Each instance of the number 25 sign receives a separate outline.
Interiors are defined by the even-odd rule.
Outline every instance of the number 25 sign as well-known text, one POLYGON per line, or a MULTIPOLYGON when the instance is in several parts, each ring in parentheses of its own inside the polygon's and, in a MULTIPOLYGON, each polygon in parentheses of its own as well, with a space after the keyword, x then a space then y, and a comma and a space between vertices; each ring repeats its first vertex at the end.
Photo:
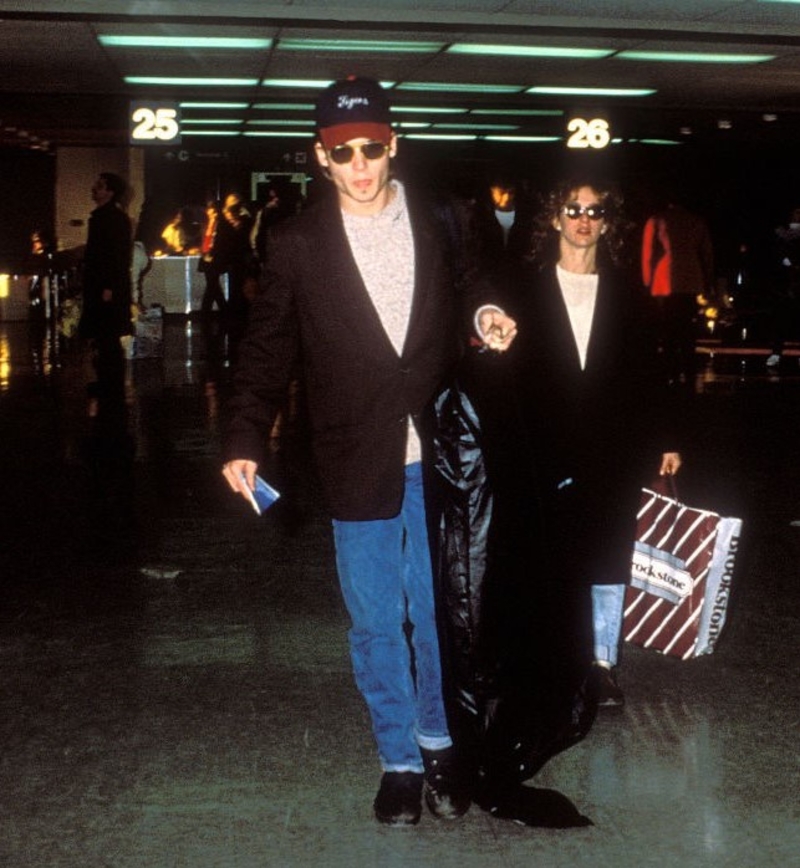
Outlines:
POLYGON ((567 129, 571 134, 567 141, 567 148, 580 149, 589 148, 602 149, 608 146, 611 139, 608 121, 598 118, 587 120, 583 118, 573 118, 568 122, 567 129))
POLYGON ((179 105, 175 103, 162 103, 131 102, 129 116, 131 144, 175 144, 181 142, 180 115, 179 105))

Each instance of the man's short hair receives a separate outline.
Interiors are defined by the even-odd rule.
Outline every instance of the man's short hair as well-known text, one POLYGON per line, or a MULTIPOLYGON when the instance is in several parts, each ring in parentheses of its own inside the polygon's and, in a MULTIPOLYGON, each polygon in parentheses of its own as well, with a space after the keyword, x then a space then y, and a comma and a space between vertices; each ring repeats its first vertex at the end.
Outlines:
POLYGON ((127 182, 120 176, 111 172, 101 172, 99 176, 105 183, 107 189, 112 193, 113 201, 119 201, 124 195, 127 189, 127 182))

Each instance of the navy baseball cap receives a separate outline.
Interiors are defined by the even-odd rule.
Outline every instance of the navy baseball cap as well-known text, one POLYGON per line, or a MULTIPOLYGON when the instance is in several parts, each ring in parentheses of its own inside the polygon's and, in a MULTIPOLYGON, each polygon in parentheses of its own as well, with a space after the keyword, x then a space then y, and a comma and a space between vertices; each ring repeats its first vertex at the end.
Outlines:
POLYGON ((317 100, 315 114, 318 135, 324 147, 328 150, 356 138, 365 138, 389 144, 392 132, 390 122, 390 107, 386 93, 378 82, 368 78, 354 76, 331 84, 317 100))

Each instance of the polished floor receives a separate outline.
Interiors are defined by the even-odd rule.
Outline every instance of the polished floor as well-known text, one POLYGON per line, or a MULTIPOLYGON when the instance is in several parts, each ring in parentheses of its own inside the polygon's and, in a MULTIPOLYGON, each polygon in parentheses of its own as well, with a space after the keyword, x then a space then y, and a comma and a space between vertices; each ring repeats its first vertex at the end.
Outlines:
POLYGON ((96 413, 85 392, 92 369, 80 347, 22 322, 0 323, 0 698, 0 864, 13 868, 400 868, 589 868, 762 868, 800 865, 800 525, 800 364, 788 356, 778 374, 765 374, 766 351, 704 353, 695 389, 686 388, 685 500, 745 519, 729 619, 715 654, 685 662, 626 646, 619 676, 628 700, 623 710, 603 712, 585 742, 549 763, 537 781, 565 792, 595 824, 571 831, 532 830, 492 818, 474 808, 459 822, 441 823, 426 815, 415 829, 388 829, 376 825, 370 809, 379 775, 365 711, 353 685, 346 644, 347 622, 336 584, 328 526, 308 464, 303 432, 287 430, 265 471, 285 496, 261 519, 227 491, 219 473, 218 444, 229 375, 225 347, 208 340, 196 322, 179 317, 167 322, 163 357, 129 361, 124 416, 96 413))

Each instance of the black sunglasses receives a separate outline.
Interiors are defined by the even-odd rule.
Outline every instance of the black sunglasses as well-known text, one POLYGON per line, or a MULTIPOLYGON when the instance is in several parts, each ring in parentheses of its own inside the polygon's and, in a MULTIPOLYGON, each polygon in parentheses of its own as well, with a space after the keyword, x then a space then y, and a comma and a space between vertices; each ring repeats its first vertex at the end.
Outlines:
POLYGON ((354 145, 344 144, 336 146, 328 152, 330 157, 336 164, 343 165, 351 162, 357 149, 367 160, 377 160, 384 156, 388 149, 389 145, 378 141, 369 141, 359 145, 354 145))
POLYGON ((606 214, 605 208, 599 204, 592 204, 585 207, 576 202, 572 202, 565 205, 562 212, 570 219, 577 219, 585 214, 591 220, 596 221, 604 218, 606 214))

